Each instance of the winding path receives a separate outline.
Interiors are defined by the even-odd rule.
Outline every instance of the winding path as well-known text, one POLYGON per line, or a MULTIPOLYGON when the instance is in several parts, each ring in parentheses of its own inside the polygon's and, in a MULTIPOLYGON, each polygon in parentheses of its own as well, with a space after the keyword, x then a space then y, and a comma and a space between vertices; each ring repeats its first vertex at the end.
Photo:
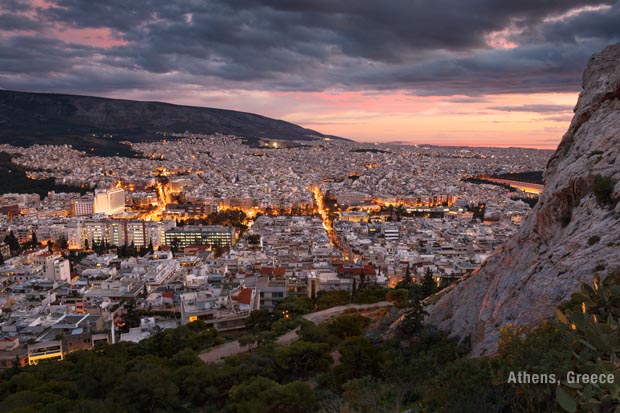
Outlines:
MULTIPOLYGON (((330 318, 350 310, 362 310, 386 307, 392 306, 393 302, 383 301, 378 303, 368 304, 351 304, 340 306, 330 308, 312 313, 307 314, 303 316, 306 320, 319 324, 326 321, 330 318)), ((241 346, 238 341, 232 341, 214 347, 202 352, 199 356, 201 360, 207 363, 215 363, 221 361, 227 357, 248 351, 248 346, 241 346)), ((276 344, 284 345, 298 339, 297 331, 299 327, 280 336, 276 340, 276 344)))

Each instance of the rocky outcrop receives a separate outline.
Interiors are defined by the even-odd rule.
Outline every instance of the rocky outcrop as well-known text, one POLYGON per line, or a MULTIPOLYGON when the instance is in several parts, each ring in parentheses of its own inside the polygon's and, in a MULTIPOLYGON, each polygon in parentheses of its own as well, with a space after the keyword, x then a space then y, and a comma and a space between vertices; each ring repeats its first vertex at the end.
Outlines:
POLYGON ((553 308, 565 301, 582 283, 591 281, 595 272, 603 278, 611 271, 620 269, 620 148, 620 44, 609 47, 592 57, 583 76, 582 91, 575 109, 575 115, 555 154, 550 158, 545 174, 545 189, 538 203, 514 237, 498 250, 474 273, 439 296, 432 297, 428 309, 428 322, 463 339, 470 337, 474 355, 488 354, 496 350, 500 327, 507 324, 532 325, 553 316, 553 308), (601 183, 601 177, 607 177, 608 190, 606 199, 599 192, 607 190, 601 183))

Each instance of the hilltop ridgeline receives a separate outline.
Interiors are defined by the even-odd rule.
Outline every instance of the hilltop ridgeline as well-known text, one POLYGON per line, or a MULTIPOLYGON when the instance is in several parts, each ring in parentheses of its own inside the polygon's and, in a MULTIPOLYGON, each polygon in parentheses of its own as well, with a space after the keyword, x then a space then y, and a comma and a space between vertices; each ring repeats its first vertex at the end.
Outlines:
POLYGON ((322 139, 329 136, 294 124, 250 113, 211 108, 175 105, 167 103, 135 101, 63 94, 31 93, 0 90, 0 142, 23 146, 34 144, 71 144, 80 149, 94 147, 114 152, 118 147, 118 140, 138 141, 163 137, 157 132, 211 134, 216 132, 254 139, 271 139, 304 141, 322 139))

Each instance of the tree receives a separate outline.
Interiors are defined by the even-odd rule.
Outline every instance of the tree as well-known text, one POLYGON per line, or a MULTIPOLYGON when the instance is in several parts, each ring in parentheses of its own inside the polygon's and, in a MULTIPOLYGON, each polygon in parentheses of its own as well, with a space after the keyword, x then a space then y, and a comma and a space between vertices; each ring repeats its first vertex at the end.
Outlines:
POLYGON ((423 304, 420 299, 414 297, 409 303, 406 309, 399 327, 404 336, 410 336, 415 334, 422 330, 423 326, 423 321, 424 317, 429 314, 424 310, 423 304))
POLYGON ((339 347, 339 351, 341 355, 341 363, 333 369, 340 383, 344 383, 346 380, 357 377, 362 377, 369 374, 377 377, 380 373, 383 357, 379 348, 374 346, 366 337, 351 337, 342 342, 339 347))
POLYGON ((241 346, 246 346, 248 347, 248 351, 252 351, 252 347, 257 344, 258 339, 256 335, 252 334, 246 334, 242 336, 241 336, 238 341, 241 346))
POLYGON ((321 310, 337 306, 349 304, 351 300, 350 293, 344 290, 336 290, 332 291, 320 290, 316 295, 315 304, 317 310, 321 310))
POLYGON ((286 371, 293 377, 300 377, 305 378, 316 373, 328 370, 332 362, 329 345, 324 343, 313 343, 301 341, 296 341, 285 347, 278 348, 275 355, 275 359, 278 366, 286 371))
POLYGON ((423 299, 437 292, 438 289, 437 284, 433 278, 433 274, 431 269, 428 267, 425 275, 422 281, 420 290, 421 296, 420 298, 423 299))
POLYGON ((350 411, 362 413, 387 412, 399 412, 403 411, 401 401, 403 394, 402 386, 398 386, 393 383, 388 383, 371 376, 364 376, 363 378, 348 380, 343 387, 344 391, 343 396, 346 408, 340 411, 350 411))
POLYGON ((245 325, 250 329, 257 332, 260 331, 265 331, 270 329, 272 324, 276 320, 275 314, 268 310, 260 309, 251 312, 245 321, 245 325))
POLYGON ((170 370, 161 365, 156 364, 146 358, 145 360, 139 360, 135 363, 134 370, 126 374, 125 379, 120 386, 117 387, 117 392, 113 395, 121 402, 135 411, 140 412, 165 411, 177 411, 181 410, 181 406, 177 396, 179 389, 174 383, 170 370))
POLYGON ((128 255, 132 257, 134 257, 138 255, 138 252, 133 240, 128 248, 128 255))
POLYGON ((342 339, 350 337, 361 336, 364 330, 370 323, 370 319, 367 318, 358 314, 342 314, 336 318, 327 325, 328 331, 342 339))
POLYGON ((59 240, 58 242, 59 248, 63 249, 63 250, 68 248, 68 242, 64 235, 62 235, 59 240))
POLYGON ((34 247, 38 246, 38 241, 37 236, 35 231, 33 230, 31 234, 31 244, 32 248, 36 248, 34 247))
POLYGON ((90 250, 89 242, 88 239, 85 239, 84 242, 84 249, 88 251, 89 250, 90 250))
POLYGON ((171 242, 171 247, 173 252, 178 252, 178 251, 180 247, 180 239, 177 237, 175 237, 171 242))
POLYGON ((314 310, 314 305, 312 301, 306 296, 293 296, 295 295, 287 297, 276 306, 276 311, 281 312, 285 317, 287 316, 293 318, 297 317, 295 316, 306 314, 314 310))
POLYGON ((392 302, 398 307, 402 307, 408 304, 410 291, 405 289, 399 288, 389 290, 386 296, 387 300, 392 302))
POLYGON ((20 249, 20 245, 18 240, 14 234, 11 230, 8 235, 5 238, 4 242, 8 244, 10 248, 11 251, 19 251, 20 249))
POLYGON ((397 289, 406 289, 408 293, 408 298, 411 299, 413 298, 413 290, 412 288, 414 284, 410 273, 410 269, 409 265, 407 265, 404 279, 399 282, 396 286, 397 289))
POLYGON ((310 386, 305 383, 298 381, 294 381, 284 385, 279 384, 271 379, 260 376, 256 376, 240 384, 235 385, 230 389, 229 396, 230 401, 227 406, 231 412, 240 413, 302 413, 311 412, 316 410, 316 396, 310 386))

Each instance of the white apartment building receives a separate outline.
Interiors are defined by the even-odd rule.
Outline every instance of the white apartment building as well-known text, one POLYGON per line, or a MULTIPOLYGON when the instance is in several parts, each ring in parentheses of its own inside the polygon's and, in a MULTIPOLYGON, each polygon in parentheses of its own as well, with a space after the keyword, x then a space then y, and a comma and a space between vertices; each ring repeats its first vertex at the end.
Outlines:
POLYGON ((111 215, 123 212, 125 207, 125 192, 123 189, 111 188, 113 189, 101 190, 95 190, 94 211, 96 213, 102 213, 107 215, 111 215))

